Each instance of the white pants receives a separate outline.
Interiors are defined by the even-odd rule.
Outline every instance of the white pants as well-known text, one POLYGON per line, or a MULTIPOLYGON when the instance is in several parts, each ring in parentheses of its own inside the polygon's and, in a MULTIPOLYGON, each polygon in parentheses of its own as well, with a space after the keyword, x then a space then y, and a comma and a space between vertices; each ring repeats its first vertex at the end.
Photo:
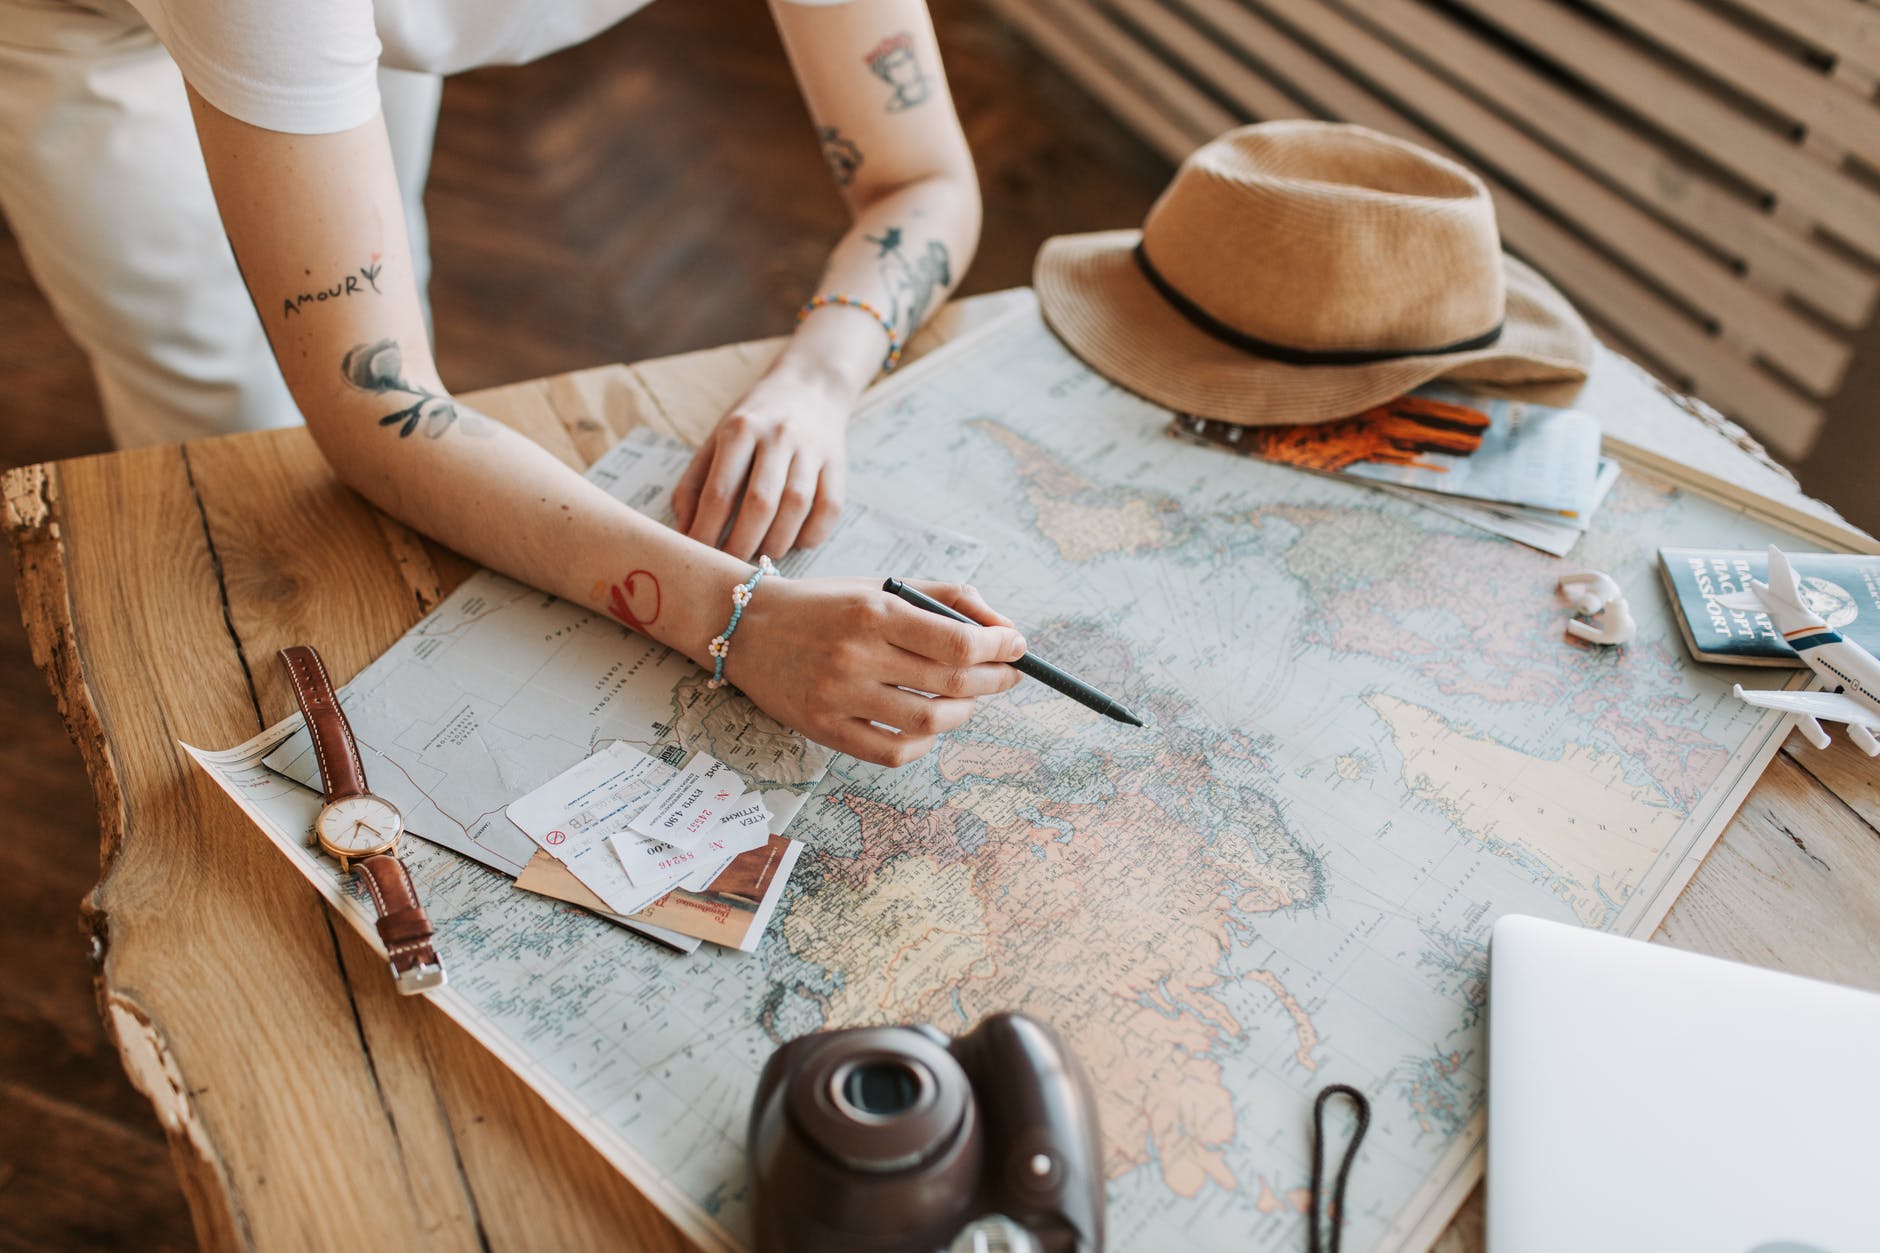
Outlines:
MULTIPOLYGON (((171 58, 135 11, 119 0, 0 0, 0 204, 29 269, 60 321, 89 356, 113 439, 127 447, 300 422, 235 263, 212 197, 180 74, 171 58)), ((383 109, 407 220, 421 296, 428 280, 428 239, 422 201, 442 85, 436 76, 380 69, 383 109)))

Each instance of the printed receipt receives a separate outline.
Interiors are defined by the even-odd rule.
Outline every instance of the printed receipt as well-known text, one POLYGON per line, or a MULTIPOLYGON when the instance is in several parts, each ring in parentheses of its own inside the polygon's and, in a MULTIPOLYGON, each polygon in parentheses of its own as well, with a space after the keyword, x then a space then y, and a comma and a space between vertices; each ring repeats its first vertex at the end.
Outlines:
POLYGON ((747 792, 737 774, 708 754, 699 753, 679 771, 622 741, 615 741, 507 807, 508 818, 617 914, 638 913, 675 888, 702 891, 740 854, 762 846, 768 838, 771 816, 760 797, 747 792))

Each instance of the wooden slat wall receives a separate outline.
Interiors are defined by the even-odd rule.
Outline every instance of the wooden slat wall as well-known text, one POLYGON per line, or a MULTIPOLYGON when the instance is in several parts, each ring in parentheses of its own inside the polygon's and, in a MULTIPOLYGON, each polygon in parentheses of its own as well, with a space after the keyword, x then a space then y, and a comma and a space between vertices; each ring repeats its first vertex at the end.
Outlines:
POLYGON ((1239 121, 1315 116, 1370 125, 1457 157, 1482 173, 1495 196, 1505 243, 1554 278, 1610 342, 1742 421, 1787 459, 1805 459, 1847 379, 1857 344, 1876 338, 1880 273, 1880 8, 1857 0, 990 0, 1005 17, 1171 161, 1239 121))

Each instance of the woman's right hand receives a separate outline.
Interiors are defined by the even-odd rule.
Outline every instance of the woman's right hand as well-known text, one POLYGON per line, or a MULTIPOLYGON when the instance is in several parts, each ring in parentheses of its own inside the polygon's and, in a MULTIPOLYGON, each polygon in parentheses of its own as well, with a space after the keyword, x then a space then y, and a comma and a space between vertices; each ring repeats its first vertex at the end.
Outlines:
POLYGON ((1025 642, 1010 620, 994 612, 970 586, 916 581, 916 587, 984 625, 968 625, 921 610, 881 590, 879 582, 863 579, 786 579, 773 576, 758 586, 743 614, 726 660, 725 677, 768 713, 817 742, 863 760, 898 768, 932 750, 940 734, 966 722, 977 698, 1009 690, 1022 676, 1008 664, 1025 654, 1025 642))

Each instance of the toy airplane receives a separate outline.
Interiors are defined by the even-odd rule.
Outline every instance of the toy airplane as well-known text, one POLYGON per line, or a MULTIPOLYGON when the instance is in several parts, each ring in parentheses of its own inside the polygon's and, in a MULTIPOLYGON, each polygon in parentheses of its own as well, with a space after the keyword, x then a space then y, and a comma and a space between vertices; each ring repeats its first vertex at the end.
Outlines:
POLYGON ((1829 690, 1808 692, 1746 691, 1738 684, 1733 694, 1751 705, 1793 712, 1804 737, 1817 748, 1827 748, 1831 739, 1821 726, 1822 719, 1846 724, 1848 738, 1869 757, 1880 756, 1880 741, 1874 733, 1880 729, 1880 659, 1833 630, 1803 600, 1799 580, 1784 554, 1772 545, 1768 551, 1769 583, 1749 580, 1751 590, 1718 597, 1718 603, 1732 610, 1767 613, 1778 633, 1818 675, 1829 690))

